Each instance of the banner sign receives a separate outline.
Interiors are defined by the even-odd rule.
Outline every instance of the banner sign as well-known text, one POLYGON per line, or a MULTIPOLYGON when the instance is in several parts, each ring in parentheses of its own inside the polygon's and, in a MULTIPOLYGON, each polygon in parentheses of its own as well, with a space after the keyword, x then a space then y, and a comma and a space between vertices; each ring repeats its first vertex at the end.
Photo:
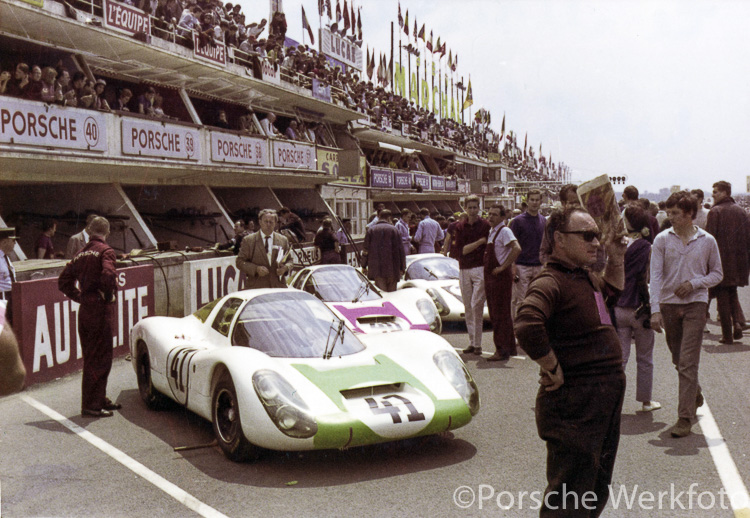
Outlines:
POLYGON ((101 113, 90 110, 57 107, 58 106, 0 96, 0 143, 16 144, 76 150, 97 151, 103 152, 107 150, 107 141, 105 117, 101 113))
POLYGON ((109 28, 125 34, 132 35, 140 33, 150 36, 151 30, 150 16, 142 10, 138 9, 133 6, 111 0, 104 0, 104 25, 109 28))
POLYGON ((340 61, 360 71, 362 70, 362 53, 361 48, 347 39, 343 38, 327 29, 323 27, 320 31, 321 49, 322 53, 340 61))
POLYGON ((324 83, 316 78, 312 78, 312 91, 313 97, 322 101, 328 102, 332 102, 331 90, 331 86, 324 83))
POLYGON ((386 188, 393 188, 394 184, 393 175, 393 171, 389 170, 371 168, 371 187, 386 188))
POLYGON ((445 190, 448 191, 457 191, 458 189, 458 182, 456 178, 448 178, 450 179, 445 179, 445 190))
MULTIPOLYGON (((14 328, 20 341, 21 353, 27 371, 26 386, 39 382, 48 381, 81 369, 83 365, 82 353, 78 331, 79 304, 65 297, 58 289, 58 279, 58 277, 13 283, 13 298, 14 328)), ((123 355, 129 352, 129 333, 133 326, 143 318, 154 315, 155 308, 153 265, 117 269, 117 301, 115 305, 117 316, 113 331, 112 344, 115 355, 123 355)))
POLYGON ((226 163, 234 163, 253 166, 268 166, 269 162, 268 151, 268 144, 266 140, 259 138, 249 137, 226 133, 211 131, 211 159, 213 162, 226 163))
POLYGON ((393 173, 394 185, 395 189, 412 189, 412 174, 408 172, 397 172, 397 171, 393 173))
POLYGON ((387 116, 383 116, 381 119, 381 127, 380 125, 381 130, 388 132, 392 132, 393 128, 391 119, 387 116))
POLYGON ((402 136, 407 137, 410 135, 410 125, 406 123, 402 123, 401 134, 402 136))
POLYGON ((145 156, 164 158, 199 160, 201 155, 198 130, 190 127, 143 120, 127 117, 122 117, 122 153, 126 155, 145 156))
POLYGON ((246 275, 236 268, 236 256, 231 256, 195 261, 184 261, 183 266, 184 290, 184 307, 185 315, 191 314, 206 304, 229 293, 245 289, 246 281, 246 275))
POLYGON ((277 85, 281 86, 280 68, 276 68, 266 59, 264 58, 260 61, 261 65, 261 78, 263 81, 271 83, 277 85))
POLYGON ((273 163, 274 167, 292 168, 297 169, 315 170, 315 159, 314 148, 310 145, 303 144, 287 141, 273 140, 273 163))
POLYGON ((414 173, 414 179, 417 185, 417 186, 421 186, 423 190, 429 190, 431 186, 430 183, 430 175, 421 173, 414 173))
POLYGON ((193 31, 194 56, 199 59, 223 66, 226 65, 227 58, 226 53, 226 47, 223 43, 216 45, 211 42, 208 43, 204 46, 200 47, 200 35, 195 31, 193 31))
POLYGON ((322 148, 318 147, 316 150, 317 154, 317 169, 324 172, 327 175, 337 177, 339 168, 339 158, 337 150, 322 148))
POLYGON ((434 190, 445 190, 445 178, 441 176, 432 176, 430 177, 431 185, 431 189, 434 190))

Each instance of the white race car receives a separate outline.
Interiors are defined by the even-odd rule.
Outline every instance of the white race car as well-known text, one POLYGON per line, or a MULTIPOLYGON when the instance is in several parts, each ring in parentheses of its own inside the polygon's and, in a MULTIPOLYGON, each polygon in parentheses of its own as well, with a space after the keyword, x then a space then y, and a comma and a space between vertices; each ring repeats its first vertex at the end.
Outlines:
POLYGON ((293 289, 259 289, 230 293, 183 318, 151 317, 143 319, 132 329, 130 347, 140 395, 149 409, 161 408, 167 397, 212 422, 217 442, 228 458, 236 462, 253 458, 260 448, 293 451, 320 449, 337 449, 434 434, 466 425, 479 410, 479 394, 475 383, 453 347, 440 336, 430 332, 409 330, 397 333, 355 334, 322 302, 310 294, 293 289))
MULTIPOLYGON (((443 321, 464 321, 465 315, 465 309, 459 283, 459 265, 457 260, 437 253, 410 255, 406 257, 406 271, 403 280, 399 282, 398 289, 413 288, 420 288, 429 294, 436 306, 443 321)), ((485 302, 483 317, 486 322, 490 320, 488 308, 485 302)))
POLYGON ((426 296, 423 290, 400 290, 393 292, 382 292, 358 270, 348 265, 315 265, 301 269, 289 283, 293 287, 311 293, 320 299, 344 319, 353 331, 367 333, 397 331, 408 329, 426 329, 440 334, 442 328, 442 322, 437 308, 430 297, 426 296))

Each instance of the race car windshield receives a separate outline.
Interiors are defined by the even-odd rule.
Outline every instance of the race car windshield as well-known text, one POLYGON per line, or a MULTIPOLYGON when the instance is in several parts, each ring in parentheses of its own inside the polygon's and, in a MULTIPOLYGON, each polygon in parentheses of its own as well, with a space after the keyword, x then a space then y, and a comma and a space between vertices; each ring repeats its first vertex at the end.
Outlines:
MULTIPOLYGON (((324 356, 331 332, 331 327, 338 319, 331 310, 320 301, 309 294, 290 290, 282 293, 271 293, 257 296, 247 303, 239 315, 232 336, 232 344, 256 349, 274 357, 297 358, 320 358, 324 356)), ((349 329, 344 326, 337 339, 333 357, 344 356, 364 350, 364 346, 349 329)))
POLYGON ((316 296, 325 302, 355 302, 375 300, 382 298, 369 282, 367 278, 355 269, 350 267, 342 267, 338 268, 326 268, 315 270, 306 282, 304 290, 316 296))
POLYGON ((408 268, 405 276, 406 280, 450 280, 459 278, 459 271, 458 262, 454 259, 446 257, 432 257, 415 261, 408 268))

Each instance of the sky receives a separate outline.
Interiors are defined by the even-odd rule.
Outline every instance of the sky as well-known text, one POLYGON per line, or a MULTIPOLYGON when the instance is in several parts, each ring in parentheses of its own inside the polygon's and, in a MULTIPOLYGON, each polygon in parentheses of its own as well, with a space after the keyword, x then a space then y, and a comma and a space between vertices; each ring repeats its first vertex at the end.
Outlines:
MULTIPOLYGON (((455 78, 471 79, 474 103, 464 114, 467 121, 479 107, 491 111, 493 129, 499 133, 504 114, 507 130, 513 130, 520 146, 526 134, 537 155, 540 143, 544 155, 571 167, 573 182, 579 183, 603 174, 627 177, 627 183, 654 194, 664 187, 701 188, 709 193, 715 180, 730 181, 734 192, 746 192, 750 168, 744 154, 750 126, 750 1, 708 1, 462 0, 400 0, 402 14, 409 12, 410 33, 416 16, 418 26, 447 42, 447 48, 459 56, 455 78)), ((397 31, 398 0, 355 0, 355 10, 361 7, 364 47, 390 53, 391 21, 397 31)), ((283 0, 289 37, 302 41, 301 4, 317 36, 318 21, 317 0, 283 0)), ((269 7, 264 0, 240 0, 249 21, 268 17, 269 7)))

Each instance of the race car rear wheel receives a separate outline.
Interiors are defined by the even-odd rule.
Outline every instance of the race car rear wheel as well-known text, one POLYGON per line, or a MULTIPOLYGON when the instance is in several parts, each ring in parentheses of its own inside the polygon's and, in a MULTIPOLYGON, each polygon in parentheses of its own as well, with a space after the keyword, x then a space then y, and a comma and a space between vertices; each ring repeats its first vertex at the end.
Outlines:
POLYGON ((154 410, 164 409, 169 403, 169 399, 154 388, 152 383, 150 361, 147 345, 143 341, 139 341, 137 345, 135 360, 136 364, 137 381, 139 392, 141 398, 149 409, 154 410))
POLYGON ((257 458, 257 450, 245 437, 242 428, 239 406, 235 388, 230 375, 225 371, 221 376, 215 387, 212 400, 212 419, 214 432, 218 443, 226 457, 234 462, 243 462, 257 458))

